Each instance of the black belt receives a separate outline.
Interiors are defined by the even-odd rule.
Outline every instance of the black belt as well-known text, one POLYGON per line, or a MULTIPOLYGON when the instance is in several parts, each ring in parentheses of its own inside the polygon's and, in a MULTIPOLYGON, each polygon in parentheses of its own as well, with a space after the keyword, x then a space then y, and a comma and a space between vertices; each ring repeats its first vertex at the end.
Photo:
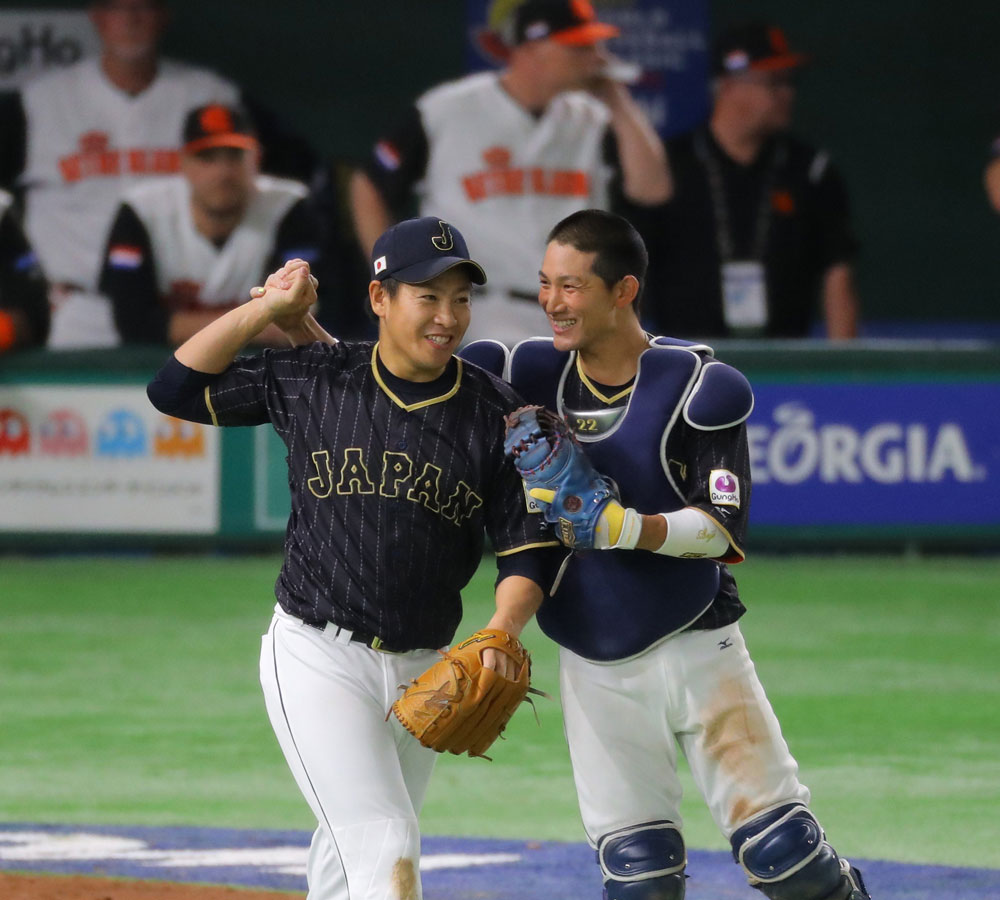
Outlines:
POLYGON ((351 635, 351 641, 362 643, 374 650, 387 653, 402 653, 408 651, 394 649, 384 644, 378 636, 363 632, 353 631, 351 635))
POLYGON ((328 629, 333 630, 332 637, 337 638, 342 631, 351 631, 350 641, 361 643, 377 651, 387 653, 403 653, 408 651, 400 649, 395 649, 385 644, 378 636, 362 631, 349 629, 329 621, 324 623, 305 622, 312 627, 324 632, 328 629))

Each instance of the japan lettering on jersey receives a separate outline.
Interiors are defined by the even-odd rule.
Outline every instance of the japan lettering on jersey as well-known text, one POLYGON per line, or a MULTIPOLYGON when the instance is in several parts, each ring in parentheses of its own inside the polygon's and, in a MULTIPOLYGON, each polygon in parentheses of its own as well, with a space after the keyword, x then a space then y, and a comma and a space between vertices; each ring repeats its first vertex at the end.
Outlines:
POLYGON ((192 108, 211 102, 235 103, 239 94, 234 84, 206 70, 162 59, 154 82, 142 93, 134 97, 114 87, 101 73, 98 59, 87 59, 43 76, 25 86, 21 95, 27 122, 26 166, 21 180, 27 191, 26 232, 37 250, 49 280, 93 287, 97 278, 108 230, 123 190, 137 179, 178 171, 183 118, 192 108))
POLYGON ((440 395, 409 404, 394 393, 379 370, 373 343, 340 342, 332 346, 318 343, 239 360, 206 387, 206 404, 213 425, 271 424, 287 447, 292 510, 286 537, 286 558, 275 591, 282 608, 305 621, 319 624, 328 621, 379 635, 388 646, 407 649, 440 647, 451 641, 462 617, 461 591, 479 566, 485 529, 498 555, 557 543, 543 532, 540 517, 527 514, 520 477, 503 452, 504 419, 522 401, 507 384, 455 358, 442 378, 440 395))
MULTIPOLYGON (((183 176, 173 176, 138 185, 128 191, 123 198, 135 212, 147 230, 155 257, 155 269, 159 293, 173 309, 200 309, 236 305, 246 300, 252 287, 259 282, 262 267, 273 251, 278 227, 293 205, 307 195, 307 188, 296 181, 268 176, 257 176, 254 193, 243 219, 220 249, 196 230, 191 214, 188 183, 183 176)), ((142 263, 141 257, 136 259, 137 248, 115 244, 109 249, 108 263, 117 268, 134 268, 142 263)))

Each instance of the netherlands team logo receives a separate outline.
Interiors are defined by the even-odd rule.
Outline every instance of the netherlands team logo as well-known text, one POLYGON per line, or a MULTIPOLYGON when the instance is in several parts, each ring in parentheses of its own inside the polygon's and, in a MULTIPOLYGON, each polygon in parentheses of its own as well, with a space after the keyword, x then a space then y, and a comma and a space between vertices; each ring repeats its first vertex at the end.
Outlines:
POLYGON ((112 268, 131 270, 137 269, 142 265, 143 259, 143 253, 140 247, 130 245, 118 244, 110 248, 108 254, 108 262, 112 268))

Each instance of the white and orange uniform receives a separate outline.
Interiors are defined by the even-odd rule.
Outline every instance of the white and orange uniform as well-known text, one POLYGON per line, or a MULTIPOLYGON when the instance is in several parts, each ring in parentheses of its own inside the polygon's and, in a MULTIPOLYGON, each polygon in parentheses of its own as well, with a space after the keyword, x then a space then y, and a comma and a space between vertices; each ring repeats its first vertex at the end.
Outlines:
POLYGON ((367 172, 391 207, 399 207, 413 193, 418 198, 420 215, 434 215, 457 225, 489 275, 489 283, 474 298, 475 312, 465 341, 489 337, 511 345, 524 338, 549 332, 547 322, 537 303, 538 281, 537 247, 544 246, 550 227, 572 212, 586 208, 608 208, 617 165, 609 144, 610 113, 605 105, 584 91, 566 92, 556 97, 539 117, 519 105, 502 87, 498 72, 484 72, 443 84, 423 94, 416 102, 416 113, 396 133, 377 143, 367 172))
POLYGON ((143 178, 179 171, 181 135, 185 116, 191 109, 211 102, 236 103, 240 94, 235 84, 207 70, 168 60, 161 60, 153 83, 135 97, 115 87, 103 74, 98 58, 88 58, 64 69, 45 74, 24 87, 21 97, 26 121, 26 161, 21 180, 26 199, 25 227, 48 279, 55 285, 52 330, 48 341, 51 347, 109 346, 118 342, 107 300, 97 293, 96 285, 110 224, 123 190, 143 178))

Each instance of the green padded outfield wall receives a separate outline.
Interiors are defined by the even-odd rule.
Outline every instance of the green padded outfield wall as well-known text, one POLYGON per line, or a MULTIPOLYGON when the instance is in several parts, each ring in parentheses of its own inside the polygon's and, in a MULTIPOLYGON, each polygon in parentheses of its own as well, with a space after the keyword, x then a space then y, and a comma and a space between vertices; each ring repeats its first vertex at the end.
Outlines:
MULTIPOLYGON (((754 476, 750 544, 755 550, 865 548, 990 549, 1000 548, 1000 432, 988 412, 1000 407, 1000 357, 990 349, 970 346, 943 349, 936 343, 845 345, 797 342, 717 344, 718 357, 745 371, 754 387, 756 404, 747 427, 754 476)), ((269 427, 219 429, 176 422, 154 411, 142 388, 167 354, 164 349, 136 347, 123 350, 20 354, 0 364, 0 549, 162 546, 279 546, 289 506, 284 447, 269 427)))

